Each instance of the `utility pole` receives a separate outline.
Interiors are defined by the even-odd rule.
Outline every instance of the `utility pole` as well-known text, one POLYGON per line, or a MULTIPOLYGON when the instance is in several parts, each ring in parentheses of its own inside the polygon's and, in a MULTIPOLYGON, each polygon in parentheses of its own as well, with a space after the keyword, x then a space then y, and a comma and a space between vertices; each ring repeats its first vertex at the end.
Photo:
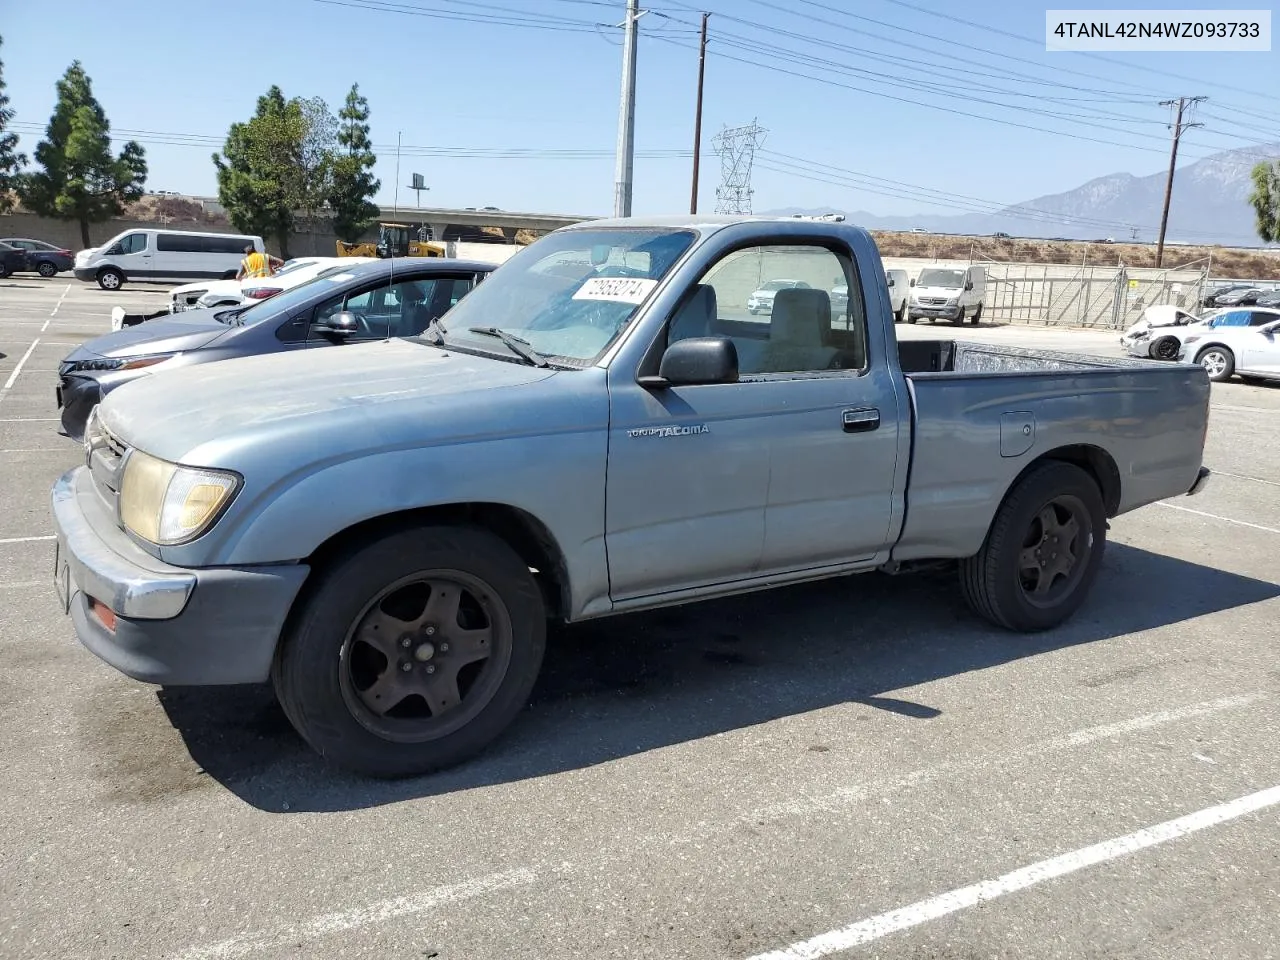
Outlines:
POLYGON ((1181 136, 1185 129, 1204 125, 1199 123, 1184 123, 1183 119, 1185 107, 1208 99, 1202 95, 1195 97, 1180 97, 1176 100, 1161 101, 1160 106, 1176 106, 1176 114, 1173 129, 1170 163, 1167 178, 1156 256, 1156 268, 1161 267, 1168 219, 1178 146, 1181 136))
POLYGON ((641 14, 638 8, 639 0, 627 0, 627 14, 624 23, 623 68, 616 164, 614 217, 627 217, 631 216, 634 149, 634 127, 636 72, 636 24, 641 14))
POLYGON ((702 12, 700 47, 696 101, 695 128, 693 151, 692 182, 690 208, 690 214, 697 214, 700 150, 702 118, 705 60, 707 37, 707 24, 710 13, 702 12))

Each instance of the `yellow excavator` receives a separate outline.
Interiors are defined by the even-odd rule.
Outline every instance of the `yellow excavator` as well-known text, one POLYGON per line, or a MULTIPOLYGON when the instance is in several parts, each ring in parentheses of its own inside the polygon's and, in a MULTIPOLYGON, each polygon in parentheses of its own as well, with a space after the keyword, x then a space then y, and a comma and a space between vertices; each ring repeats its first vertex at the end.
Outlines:
POLYGON ((412 239, 411 234, 412 228, 406 224, 386 223, 379 223, 379 238, 377 242, 347 243, 341 240, 336 240, 336 251, 338 257, 375 257, 379 258, 400 257, 446 257, 444 245, 429 242, 422 237, 423 230, 419 230, 420 239, 412 239))

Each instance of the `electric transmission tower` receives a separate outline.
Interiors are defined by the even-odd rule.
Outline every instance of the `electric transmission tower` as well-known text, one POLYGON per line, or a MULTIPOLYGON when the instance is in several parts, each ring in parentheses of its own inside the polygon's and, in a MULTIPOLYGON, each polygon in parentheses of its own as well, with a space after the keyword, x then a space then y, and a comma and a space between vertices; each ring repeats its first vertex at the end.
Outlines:
POLYGON ((721 181, 716 191, 716 212, 728 214, 751 214, 751 174, 755 151, 762 143, 766 130, 753 119, 752 124, 730 128, 726 126, 713 138, 712 146, 721 161, 721 181))

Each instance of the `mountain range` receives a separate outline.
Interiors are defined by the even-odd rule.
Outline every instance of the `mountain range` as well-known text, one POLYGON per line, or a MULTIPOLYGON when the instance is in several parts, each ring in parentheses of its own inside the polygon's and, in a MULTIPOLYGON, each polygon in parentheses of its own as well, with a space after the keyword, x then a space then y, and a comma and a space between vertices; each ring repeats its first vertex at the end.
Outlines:
MULTIPOLYGON (((982 213, 968 213, 952 215, 880 216, 861 210, 851 212, 831 207, 808 209, 790 207, 762 212, 772 215, 843 213, 848 221, 870 229, 887 230, 923 229, 929 232, 985 236, 1000 232, 1021 237, 1130 240, 1135 227, 1138 240, 1152 242, 1157 238, 1167 174, 1163 171, 1145 176, 1117 173, 1093 179, 1073 189, 982 213)), ((1262 245, 1254 229, 1254 211, 1246 200, 1252 188, 1251 168, 1263 157, 1280 158, 1280 143, 1262 147, 1251 147, 1215 154, 1176 169, 1166 242, 1209 243, 1257 247, 1262 245)), ((956 203, 969 204, 968 198, 957 198, 956 203)))

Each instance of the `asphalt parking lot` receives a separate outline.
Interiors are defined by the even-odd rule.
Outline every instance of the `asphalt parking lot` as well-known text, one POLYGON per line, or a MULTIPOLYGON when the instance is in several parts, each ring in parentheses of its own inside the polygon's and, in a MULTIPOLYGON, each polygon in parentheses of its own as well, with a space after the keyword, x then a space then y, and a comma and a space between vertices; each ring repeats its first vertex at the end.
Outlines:
MULTIPOLYGON (((1086 607, 1063 628, 1030 638, 995 631, 967 612, 950 575, 851 578, 554 631, 533 704, 510 733, 478 761, 431 778, 390 784, 360 780, 324 766, 296 737, 268 691, 255 688, 157 689, 127 680, 80 647, 53 594, 48 489, 58 474, 80 461, 80 448, 56 430, 55 364, 74 344, 107 331, 110 307, 159 309, 164 290, 135 285, 113 294, 65 278, 0 280, 0 778, 0 958, 225 958, 729 958, 846 956, 891 958, 1276 957, 1280 951, 1280 629, 1280 439, 1280 388, 1216 384, 1206 461, 1216 474, 1203 495, 1148 507, 1113 521, 1104 570, 1086 607)), ((899 328, 903 337, 952 335, 1116 355, 1117 334, 925 324, 899 328)))

